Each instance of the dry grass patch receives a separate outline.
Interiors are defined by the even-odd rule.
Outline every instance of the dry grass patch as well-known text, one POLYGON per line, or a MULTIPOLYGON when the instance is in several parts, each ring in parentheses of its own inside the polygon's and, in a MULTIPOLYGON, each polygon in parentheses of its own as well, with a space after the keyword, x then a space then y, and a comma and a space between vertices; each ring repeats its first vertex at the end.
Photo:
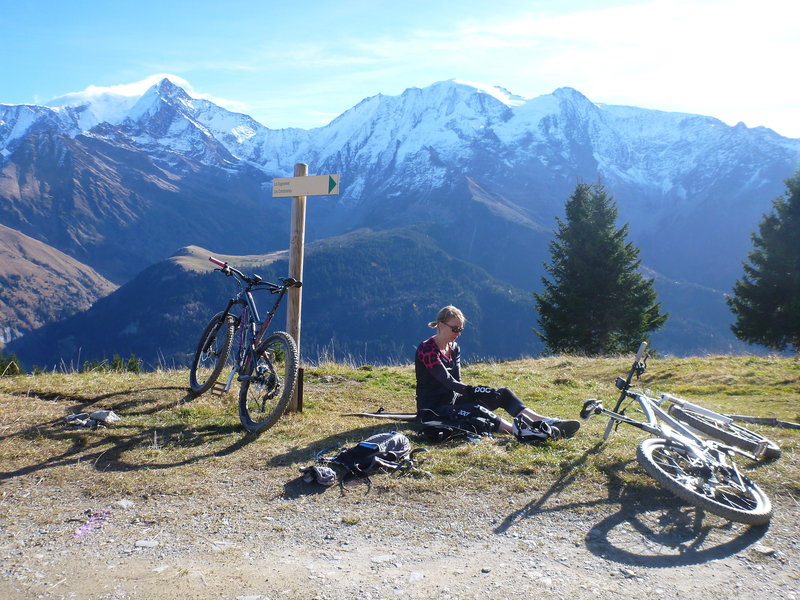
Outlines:
MULTIPOLYGON (((253 473, 253 477, 285 482, 298 478, 298 468, 311 463, 315 452, 338 444, 347 446, 374 433, 394 429, 407 433, 416 447, 426 445, 413 424, 341 416, 345 413, 383 408, 390 411, 414 412, 414 366, 371 367, 326 363, 305 369, 304 412, 285 415, 273 428, 259 437, 246 435, 238 422, 236 391, 222 396, 207 395, 192 399, 187 393, 188 373, 180 370, 138 374, 126 373, 54 374, 0 378, 0 471, 6 482, 45 478, 51 482, 84 479, 84 494, 100 497, 112 490, 136 495, 161 493, 192 496, 211 481, 225 483, 229 473, 253 473), (93 430, 66 426, 65 415, 102 409, 114 410, 123 419, 112 427, 93 430)), ((536 490, 542 496, 581 511, 599 498, 614 498, 632 492, 651 493, 656 487, 635 464, 635 447, 644 434, 624 425, 606 442, 602 442, 605 420, 589 420, 575 439, 533 447, 521 445, 508 436, 471 443, 447 443, 429 447, 424 466, 436 476, 432 479, 378 477, 375 484, 417 503, 465 489, 516 492, 536 490)), ((729 413, 776 417, 797 423, 800 406, 800 362, 795 358, 768 357, 653 358, 639 384, 655 393, 667 391, 729 413)), ((511 388, 537 411, 575 419, 584 398, 597 397, 612 405, 615 398, 614 378, 625 373, 631 357, 553 357, 464 365, 465 381, 511 388)), ((754 429, 782 444, 784 456, 777 462, 759 466, 740 459, 739 464, 770 493, 793 498, 800 496, 800 472, 797 454, 798 432, 753 425, 754 429)))

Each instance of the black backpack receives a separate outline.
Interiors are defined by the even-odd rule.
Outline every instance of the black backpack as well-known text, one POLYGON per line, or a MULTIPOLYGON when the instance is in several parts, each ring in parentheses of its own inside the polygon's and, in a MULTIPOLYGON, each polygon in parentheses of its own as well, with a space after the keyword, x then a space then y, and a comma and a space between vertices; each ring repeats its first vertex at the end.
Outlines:
POLYGON ((315 464, 301 469, 304 479, 309 482, 314 481, 323 485, 332 485, 338 482, 342 484, 347 480, 355 478, 368 479, 370 474, 377 471, 417 471, 425 473, 416 468, 414 454, 425 449, 417 449, 412 451, 410 442, 407 436, 395 431, 375 434, 359 442, 354 446, 341 451, 333 457, 327 457, 325 454, 335 448, 330 448, 317 453, 315 464))

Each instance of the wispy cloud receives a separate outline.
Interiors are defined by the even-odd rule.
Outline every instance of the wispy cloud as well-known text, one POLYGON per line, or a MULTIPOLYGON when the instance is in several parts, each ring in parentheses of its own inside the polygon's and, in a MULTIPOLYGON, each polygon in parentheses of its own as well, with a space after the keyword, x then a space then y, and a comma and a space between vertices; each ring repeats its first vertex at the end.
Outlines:
MULTIPOLYGON (((237 40, 215 53, 170 53, 163 62, 147 64, 156 75, 125 86, 91 87, 83 92, 139 94, 162 77, 167 76, 195 97, 208 99, 229 109, 244 112, 272 126, 324 124, 365 97, 380 93, 399 94, 406 88, 454 78, 502 86, 522 96, 534 97, 564 86, 575 87, 594 101, 707 114, 733 122, 773 126, 794 120, 800 136, 798 96, 794 78, 784 65, 800 53, 800 27, 793 1, 785 0, 648 0, 628 2, 607 8, 574 10, 545 3, 523 3, 515 13, 507 6, 486 17, 488 12, 435 10, 431 18, 379 25, 374 19, 339 21, 304 37, 285 33, 237 40)), ((160 60, 164 55, 149 55, 148 61, 160 60)))
POLYGON ((186 91, 190 96, 200 99, 204 99, 231 110, 239 110, 247 106, 242 102, 223 98, 209 94, 195 91, 190 82, 179 76, 169 73, 156 73, 136 82, 107 86, 99 86, 91 85, 82 91, 66 93, 43 103, 47 105, 64 105, 90 98, 106 95, 111 95, 127 97, 137 97, 142 95, 150 88, 164 79, 168 79, 186 91))
POLYGON ((778 110, 792 97, 795 110, 799 110, 795 78, 786 70, 786 59, 800 55, 800 24, 795 17, 795 3, 787 0, 764 0, 758 3, 742 0, 655 0, 635 4, 556 15, 528 12, 479 24, 469 23, 447 30, 418 29, 401 40, 392 37, 362 41, 353 50, 359 53, 370 47, 372 54, 390 64, 399 60, 429 62, 452 68, 452 77, 459 77, 468 69, 469 77, 503 85, 522 95, 539 95, 564 85, 574 86, 597 101, 631 103, 647 107, 703 112, 733 121, 747 118, 750 125, 759 125, 756 109, 778 110))

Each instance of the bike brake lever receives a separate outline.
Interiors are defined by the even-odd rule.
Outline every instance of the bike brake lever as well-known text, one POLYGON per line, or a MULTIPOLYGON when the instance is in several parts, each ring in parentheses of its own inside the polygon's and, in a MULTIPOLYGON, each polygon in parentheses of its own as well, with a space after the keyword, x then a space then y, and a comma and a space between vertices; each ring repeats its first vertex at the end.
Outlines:
POLYGON ((289 278, 281 278, 281 280, 286 287, 294 287, 299 288, 302 286, 302 282, 299 281, 291 277, 287 277, 289 278))

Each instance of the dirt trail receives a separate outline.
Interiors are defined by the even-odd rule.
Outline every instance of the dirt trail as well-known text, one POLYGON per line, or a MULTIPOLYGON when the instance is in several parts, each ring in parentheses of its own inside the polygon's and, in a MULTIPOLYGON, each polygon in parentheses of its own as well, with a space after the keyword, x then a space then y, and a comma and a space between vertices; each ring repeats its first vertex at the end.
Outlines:
POLYGON ((84 481, 50 487, 47 478, 32 473, 5 480, 0 491, 0 598, 152 599, 156 598, 241 599, 488 599, 548 597, 552 599, 629 598, 780 599, 799 600, 800 548, 797 538, 800 509, 790 497, 775 498, 775 516, 769 528, 747 528, 676 504, 671 495, 657 491, 647 497, 612 497, 562 501, 558 488, 513 493, 470 490, 456 496, 410 493, 400 485, 384 486, 378 478, 369 494, 364 486, 351 487, 343 496, 336 487, 322 492, 284 472, 286 479, 263 473, 220 471, 202 491, 178 495, 136 495, 108 489, 87 497, 84 481))

